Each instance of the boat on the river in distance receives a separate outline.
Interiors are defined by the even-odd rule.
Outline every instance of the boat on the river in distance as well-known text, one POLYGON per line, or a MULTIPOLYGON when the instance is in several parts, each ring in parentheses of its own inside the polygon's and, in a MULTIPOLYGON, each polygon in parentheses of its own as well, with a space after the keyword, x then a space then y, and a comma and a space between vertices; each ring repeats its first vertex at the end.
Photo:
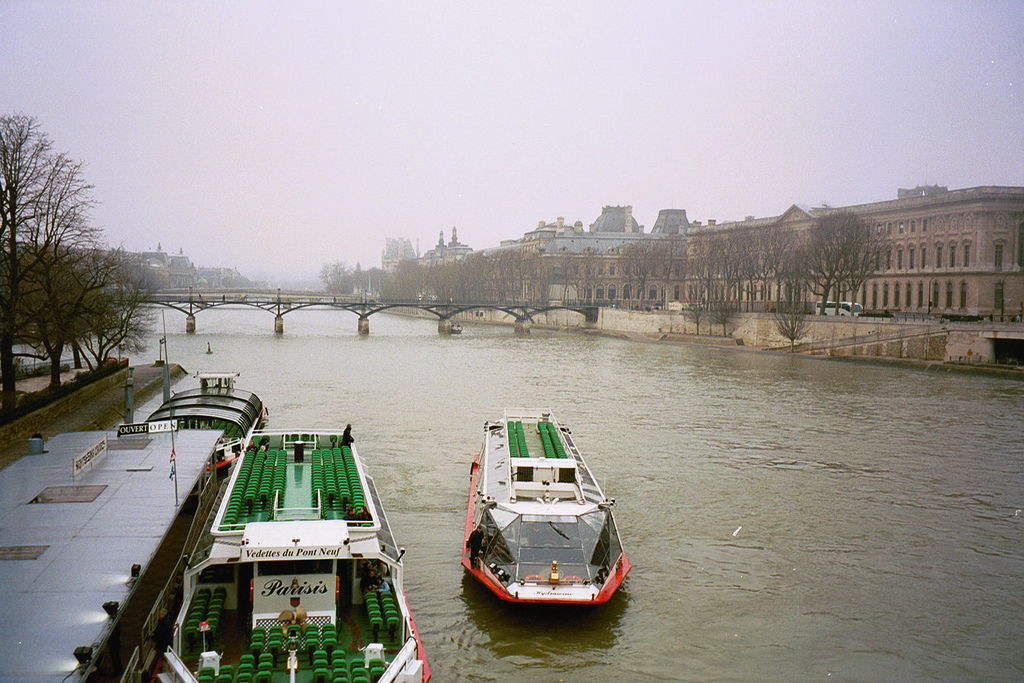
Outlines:
POLYGON ((377 682, 424 683, 431 675, 404 591, 403 549, 396 544, 373 480, 353 445, 342 445, 338 434, 314 430, 296 432, 258 431, 249 435, 257 450, 248 450, 234 463, 200 541, 189 556, 182 587, 183 600, 175 618, 173 646, 166 652, 162 675, 168 683, 240 682, 365 683, 377 682))
POLYGON ((265 426, 268 413, 261 399, 254 393, 236 388, 235 381, 240 375, 236 372, 199 372, 196 377, 200 386, 175 393, 146 419, 150 431, 154 431, 154 425, 173 425, 179 429, 216 429, 224 432, 217 445, 216 458, 218 468, 223 468, 241 454, 252 432, 265 426))
POLYGON ((550 412, 506 411, 503 420, 485 422, 483 444, 472 465, 462 561, 465 569, 503 600, 522 603, 597 604, 608 601, 621 584, 631 567, 622 547, 611 512, 615 500, 606 497, 580 454, 569 429, 555 420, 550 412), (479 526, 482 531, 478 561, 471 562, 472 535, 479 526))

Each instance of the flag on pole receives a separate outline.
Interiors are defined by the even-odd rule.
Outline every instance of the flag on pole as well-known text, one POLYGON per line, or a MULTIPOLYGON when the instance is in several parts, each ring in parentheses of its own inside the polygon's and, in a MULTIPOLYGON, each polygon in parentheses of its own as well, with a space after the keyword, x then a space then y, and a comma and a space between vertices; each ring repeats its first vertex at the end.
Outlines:
POLYGON ((169 479, 175 478, 176 474, 176 458, 175 449, 172 447, 170 458, 171 470, 170 469, 169 479))

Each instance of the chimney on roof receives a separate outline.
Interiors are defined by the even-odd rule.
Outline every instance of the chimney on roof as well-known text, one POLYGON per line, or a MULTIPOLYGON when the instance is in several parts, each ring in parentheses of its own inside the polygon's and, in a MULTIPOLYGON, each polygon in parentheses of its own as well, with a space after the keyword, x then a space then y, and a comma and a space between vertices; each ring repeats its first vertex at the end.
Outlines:
POLYGON ((558 218, 557 216, 556 222, 557 228, 562 228, 564 224, 564 217, 559 216, 558 218))
POLYGON ((716 224, 716 219, 708 219, 708 221, 707 222, 709 227, 717 225, 716 224))
POLYGON ((624 218, 624 232, 632 232, 632 208, 630 204, 625 207, 624 218))
POLYGON ((538 224, 538 229, 541 229, 545 227, 545 223, 542 219, 538 224))

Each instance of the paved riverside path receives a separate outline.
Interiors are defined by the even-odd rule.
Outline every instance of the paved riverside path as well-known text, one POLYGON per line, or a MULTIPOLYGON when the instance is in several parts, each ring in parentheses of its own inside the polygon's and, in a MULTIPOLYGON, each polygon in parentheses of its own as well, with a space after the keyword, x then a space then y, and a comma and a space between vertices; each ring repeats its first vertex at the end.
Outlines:
MULTIPOLYGON (((67 432, 101 430, 110 429, 123 421, 125 390, 123 383, 109 388, 80 405, 49 421, 39 430, 45 439, 67 432)), ((162 391, 163 367, 155 364, 133 366, 135 405, 136 409, 149 397, 157 395, 162 391)), ((0 447, 0 470, 28 454, 28 439, 19 439, 0 447)), ((180 366, 171 365, 171 385, 185 373, 180 366)), ((18 382, 19 390, 37 390, 41 387, 18 382)), ((49 377, 22 380, 27 383, 44 379, 43 385, 48 384, 49 377)), ((136 413, 135 417, 138 422, 147 416, 136 413)))

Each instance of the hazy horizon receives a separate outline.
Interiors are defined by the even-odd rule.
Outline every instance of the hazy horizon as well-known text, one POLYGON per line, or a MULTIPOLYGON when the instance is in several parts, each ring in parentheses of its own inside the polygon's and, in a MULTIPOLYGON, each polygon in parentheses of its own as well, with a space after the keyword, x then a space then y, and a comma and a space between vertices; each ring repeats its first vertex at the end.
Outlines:
POLYGON ((93 217, 112 243, 134 250, 184 251, 197 265, 235 267, 249 276, 314 277, 326 261, 379 267, 385 237, 409 238, 423 253, 457 226, 460 241, 480 250, 559 218, 589 226, 607 205, 632 205, 635 219, 650 231, 660 209, 683 208, 692 222, 779 214, 793 203, 851 205, 896 198, 897 187, 1024 185, 1024 124, 1018 92, 1024 67, 1024 4, 1012 2, 916 2, 898 3, 732 2, 718 3, 518 3, 513 6, 468 3, 7 2, 0 5, 6 36, 0 48, 0 113, 33 115, 61 150, 83 161, 98 204, 93 217))

